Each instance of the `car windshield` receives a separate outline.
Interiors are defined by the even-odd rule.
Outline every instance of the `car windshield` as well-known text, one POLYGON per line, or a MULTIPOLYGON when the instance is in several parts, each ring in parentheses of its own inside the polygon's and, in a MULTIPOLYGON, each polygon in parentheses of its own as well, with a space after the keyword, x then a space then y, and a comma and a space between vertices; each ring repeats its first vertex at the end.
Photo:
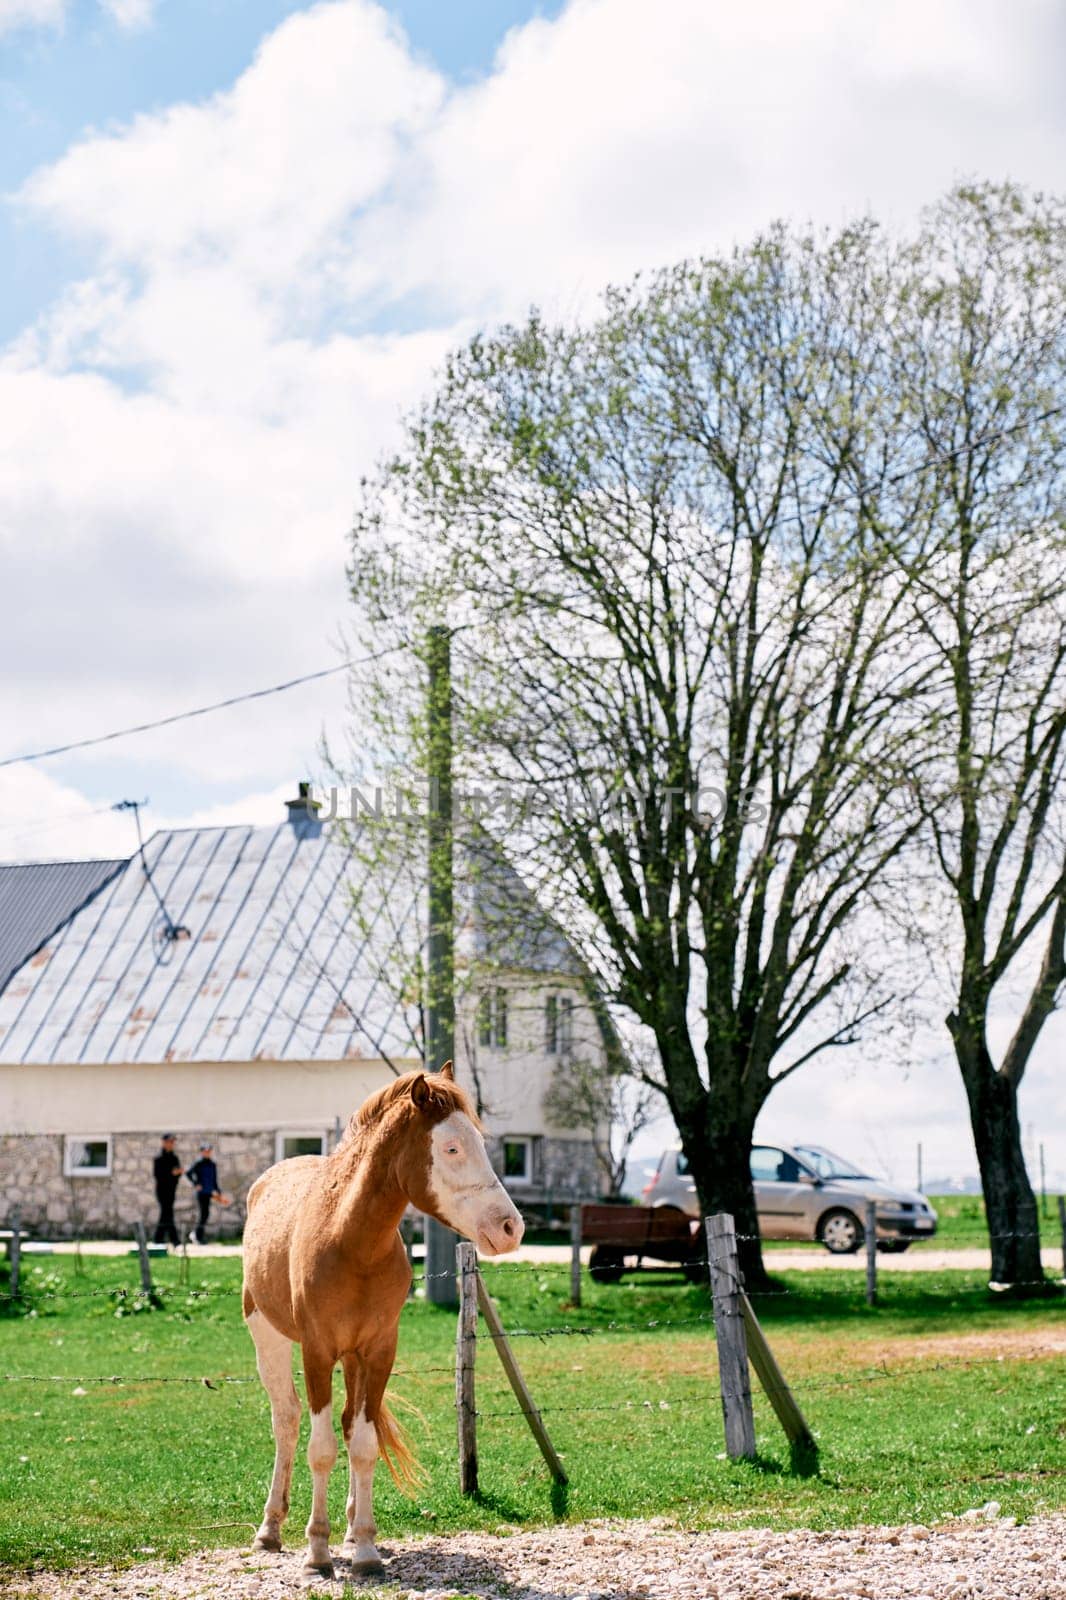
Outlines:
POLYGON ((853 1162, 848 1162, 822 1147, 811 1145, 796 1145, 794 1148, 799 1157, 823 1180, 851 1178, 860 1179, 869 1179, 869 1175, 858 1170, 853 1162))

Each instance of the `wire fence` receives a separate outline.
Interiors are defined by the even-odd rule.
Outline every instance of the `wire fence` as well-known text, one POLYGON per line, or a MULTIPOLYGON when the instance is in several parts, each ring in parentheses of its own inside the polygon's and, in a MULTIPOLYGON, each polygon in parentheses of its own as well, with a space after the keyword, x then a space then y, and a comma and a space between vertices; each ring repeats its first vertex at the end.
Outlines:
MULTIPOLYGON (((830 1378, 806 1377, 790 1382, 790 1389, 804 1396, 831 1390, 850 1392, 854 1388, 972 1370, 1036 1364, 1048 1356, 1062 1355, 1058 1346, 1036 1346, 1024 1353, 948 1360, 935 1358, 859 1371, 830 1378)), ((74 1392, 88 1393, 88 1388, 198 1387, 217 1394, 232 1386, 258 1385, 256 1374, 132 1374, 89 1375, 0 1373, 0 1382, 10 1384, 61 1385, 74 1392)), ((693 1406, 706 1409, 709 1403, 708 1373, 693 1373, 691 1382, 703 1385, 701 1392, 634 1395, 619 1401, 566 1403, 548 1402, 537 1406, 541 1415, 653 1412, 693 1406)), ((432 1375, 455 1379, 455 1364, 412 1367, 397 1366, 391 1375, 398 1379, 420 1378, 432 1375)), ((517 1406, 475 1411, 478 1420, 526 1419, 526 1413, 517 1406)), ((572 1372, 538 1375, 538 1385, 553 1381, 573 1383, 572 1372)), ((722 1393, 724 1398, 740 1398, 715 1385, 714 1394, 722 1393)))
MULTIPOLYGON (((716 1319, 714 1310, 675 1317, 669 1316, 511 1328, 503 1335, 485 1326, 477 1337, 492 1342, 522 1339, 546 1344, 574 1338, 586 1346, 603 1336, 637 1338, 671 1334, 680 1329, 709 1332, 716 1319)), ((844 1389, 914 1376, 1037 1361, 1062 1352, 1052 1346, 1035 1346, 1027 1352, 947 1360, 937 1358, 840 1374, 830 1379, 801 1378, 791 1386, 799 1392, 844 1389)), ((195 1386, 218 1392, 229 1386, 258 1383, 255 1374, 205 1373, 68 1374, 3 1372, 0 1381, 9 1384, 63 1385, 87 1392, 89 1386, 104 1387, 195 1386)), ((81 1289, 56 1288, 38 1289, 28 1283, 18 1296, 2 1296, 9 1301, 16 1298, 30 1306, 37 1300, 60 1302, 109 1299, 120 1302, 149 1299, 148 1291, 124 1282, 81 1289)), ((551 1403, 540 1408, 544 1412, 592 1412, 663 1408, 707 1402, 705 1393, 702 1397, 672 1393, 665 1395, 628 1397, 621 1402, 563 1405, 551 1403)), ((197 1285, 157 1285, 152 1292, 161 1307, 220 1298, 231 1299, 242 1293, 240 1284, 197 1285)), ((545 1271, 570 1274, 568 1265, 505 1262, 491 1269, 501 1275, 523 1274, 530 1282, 542 1278, 545 1271)), ((455 1377, 455 1363, 395 1367, 393 1378, 455 1377)), ((801 1295, 806 1291, 779 1285, 753 1297, 758 1300, 801 1295)), ((488 1419, 524 1416, 518 1407, 476 1413, 488 1419)), ((538 1382, 572 1381, 572 1374, 539 1373, 538 1382)), ((957 1293, 960 1287, 956 1281, 942 1281, 940 1286, 957 1293)), ((415 1281, 447 1275, 422 1273, 415 1281)), ((706 1374, 695 1374, 694 1381, 706 1382, 706 1374)), ((708 1340, 708 1357, 713 1355, 713 1342, 708 1340)), ((720 1310, 717 1315, 741 1315, 720 1310)), ((930 1287, 923 1272, 923 1288, 930 1287)))
MULTIPOLYGON (((509 1341, 526 1340, 545 1346, 575 1338, 585 1348, 602 1337, 670 1339, 680 1330, 716 1335, 705 1342, 707 1364, 692 1372, 689 1389, 630 1394, 617 1398, 557 1398, 560 1383, 572 1391, 575 1371, 537 1371, 537 1385, 545 1391, 546 1403, 535 1407, 538 1428, 540 1415, 645 1414, 697 1407, 706 1410, 714 1393, 721 1395, 729 1449, 729 1407, 743 1404, 751 1415, 751 1395, 734 1391, 724 1352, 725 1323, 745 1316, 742 1293, 730 1300, 714 1289, 714 1310, 686 1312, 679 1316, 658 1316, 523 1326, 496 1331, 490 1321, 450 1363, 394 1367, 392 1376, 399 1381, 449 1379, 473 1371, 478 1336, 496 1346, 506 1369, 511 1358, 509 1341)), ((34 1314, 38 1303, 61 1306, 69 1301, 109 1301, 120 1310, 180 1310, 200 1302, 231 1301, 243 1291, 238 1283, 203 1283, 152 1284, 143 1230, 140 1235, 142 1284, 124 1283, 69 1287, 35 1265, 30 1272, 46 1278, 43 1283, 25 1282, 17 1293, 0 1296, 3 1302, 19 1301, 19 1309, 34 1314)), ((784 1391, 815 1395, 831 1390, 850 1394, 857 1388, 979 1369, 1001 1369, 1007 1363, 1035 1363, 1060 1352, 1051 1346, 1036 1346, 1025 1351, 949 1359, 928 1358, 909 1363, 880 1363, 826 1377, 802 1376, 784 1391)), ((64 1386, 76 1395, 106 1388, 199 1387, 216 1394, 231 1386, 257 1384, 254 1373, 120 1373, 83 1375, 0 1372, 0 1381, 13 1385, 64 1386)), ((499 1263, 490 1269, 500 1286, 522 1280, 533 1287, 568 1279, 573 1289, 577 1256, 568 1261, 499 1263)), ((528 1398, 515 1389, 520 1405, 475 1409, 471 1389, 466 1422, 520 1419, 531 1423, 528 1398)), ((798 1304, 814 1287, 771 1282, 752 1292, 755 1303, 792 1297, 798 1304)), ((693 1268, 706 1284, 709 1269, 722 1264, 698 1252, 671 1264, 691 1278, 693 1268)), ((954 1278, 933 1278, 922 1272, 921 1289, 950 1291, 954 1298, 971 1287, 954 1278)), ((973 1230, 973 1237, 985 1250, 999 1236, 1026 1243, 1041 1236, 1037 1233, 994 1235, 982 1228, 973 1230)), ((760 1243, 758 1236, 732 1236, 730 1223, 731 1272, 737 1288, 742 1284, 735 1244, 760 1243)), ((649 1240, 645 1251, 636 1241, 625 1249, 627 1257, 654 1256, 654 1243, 649 1240)), ((427 1273, 424 1269, 413 1277, 419 1285, 452 1277, 451 1272, 427 1273)), ((1012 1287, 1048 1286, 1042 1277, 1012 1287)), ((768 1388, 767 1397, 780 1415, 779 1398, 768 1388)), ((774 1252, 767 1252, 766 1268, 772 1270, 774 1252)), ((571 1243, 577 1252, 581 1242, 575 1230, 571 1243)), ((874 1237, 867 1215, 867 1242, 874 1237)), ((954 1229, 951 1242, 959 1243, 960 1230, 954 1229)), ((182 1258, 181 1271, 187 1275, 188 1259, 182 1258)), ((984 1292, 986 1286, 974 1284, 973 1291, 984 1292)))

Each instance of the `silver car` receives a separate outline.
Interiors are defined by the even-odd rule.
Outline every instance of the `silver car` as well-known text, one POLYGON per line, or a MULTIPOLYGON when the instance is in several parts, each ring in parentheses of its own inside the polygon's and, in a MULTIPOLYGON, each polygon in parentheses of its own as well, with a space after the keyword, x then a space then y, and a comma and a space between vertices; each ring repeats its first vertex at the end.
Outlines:
MULTIPOLYGON (((879 1251, 904 1252, 915 1239, 932 1237, 936 1232, 937 1214, 922 1194, 881 1183, 822 1147, 806 1143, 785 1147, 757 1143, 751 1150, 751 1169, 761 1236, 767 1240, 818 1240, 832 1253, 853 1253, 863 1245, 866 1201, 872 1198, 876 1208, 876 1236, 879 1251)), ((642 1193, 646 1205, 673 1205, 695 1216, 699 1211, 695 1185, 682 1152, 677 1148, 665 1150, 656 1173, 642 1193)))

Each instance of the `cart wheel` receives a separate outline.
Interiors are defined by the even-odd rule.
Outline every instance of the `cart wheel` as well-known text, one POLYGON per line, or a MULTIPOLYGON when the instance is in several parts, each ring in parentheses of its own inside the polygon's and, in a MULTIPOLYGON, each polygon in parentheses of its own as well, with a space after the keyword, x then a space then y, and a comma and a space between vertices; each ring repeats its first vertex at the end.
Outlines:
POLYGON ((624 1254, 619 1247, 608 1245, 598 1245, 592 1250, 589 1263, 589 1273, 594 1282, 608 1284, 617 1283, 621 1278, 625 1269, 624 1254))

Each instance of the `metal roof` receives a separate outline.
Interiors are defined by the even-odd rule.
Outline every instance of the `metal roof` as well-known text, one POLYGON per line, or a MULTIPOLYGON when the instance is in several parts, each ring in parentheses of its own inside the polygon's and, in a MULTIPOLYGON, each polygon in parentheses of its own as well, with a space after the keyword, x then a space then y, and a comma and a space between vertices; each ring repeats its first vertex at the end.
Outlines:
POLYGON ((498 844, 482 835, 468 844, 469 863, 466 869, 475 960, 501 969, 508 968, 560 977, 586 978, 587 972, 570 941, 541 907, 532 892, 504 856, 498 844))
POLYGON ((370 882, 333 830, 311 819, 270 827, 229 827, 156 833, 128 863, 72 864, 110 869, 114 873, 92 900, 71 916, 11 978, 0 996, 0 1063, 309 1060, 382 1057, 410 1059, 416 1054, 405 1009, 385 976, 391 954, 418 915, 420 885, 404 871, 391 883, 370 882))
POLYGON ((0 864, 0 992, 6 986, 13 973, 33 956, 112 878, 127 864, 123 859, 64 862, 37 862, 22 864, 0 864))

